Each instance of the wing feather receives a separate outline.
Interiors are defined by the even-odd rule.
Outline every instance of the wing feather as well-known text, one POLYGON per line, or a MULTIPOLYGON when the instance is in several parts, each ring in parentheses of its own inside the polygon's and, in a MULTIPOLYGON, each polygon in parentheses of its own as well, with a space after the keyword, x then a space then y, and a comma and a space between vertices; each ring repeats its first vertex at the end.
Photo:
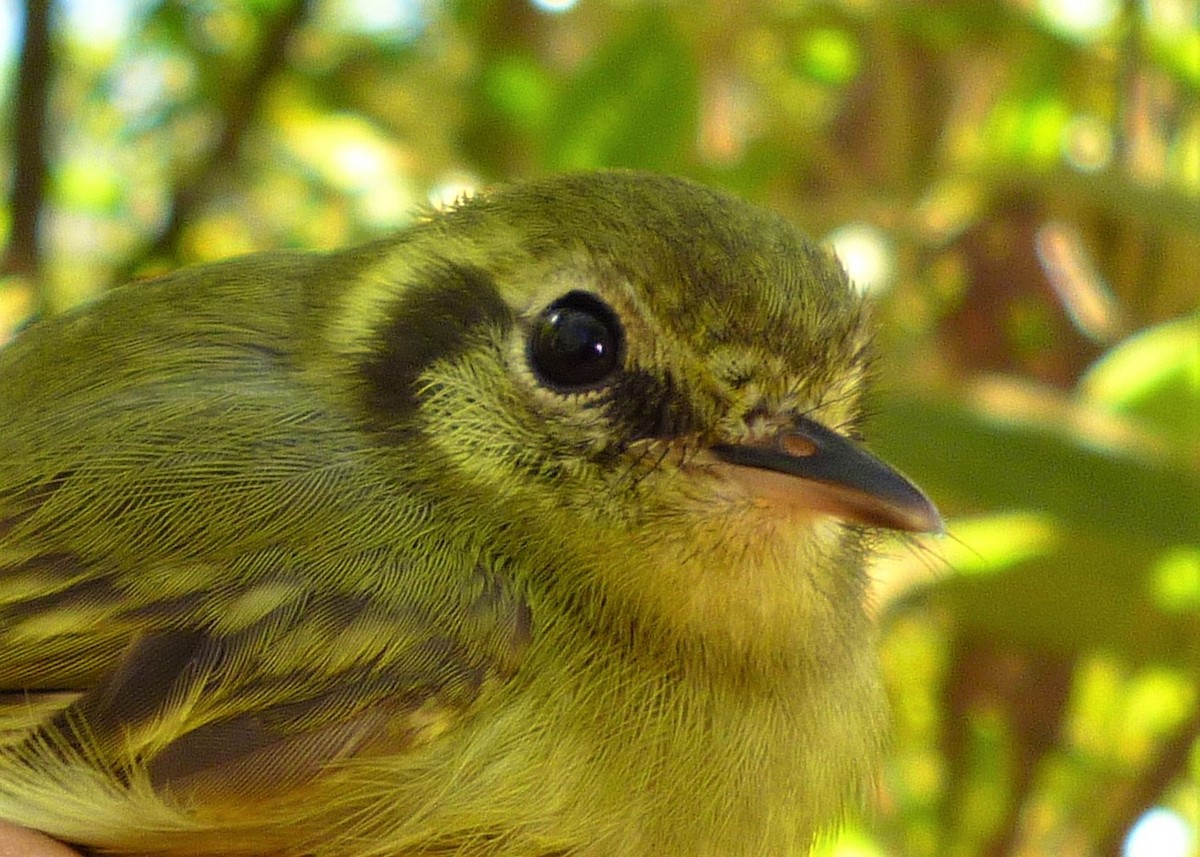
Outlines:
MULTIPOLYGON (((15 342, 0 354, 0 806, 37 804, 52 815, 52 791, 29 782, 70 783, 80 761, 118 780, 148 781, 165 795, 253 797, 288 789, 348 755, 404 752, 452 727, 490 687, 504 682, 519 662, 530 633, 529 610, 503 574, 480 557, 437 538, 428 522, 429 502, 407 487, 394 449, 383 450, 320 388, 307 384, 296 344, 300 293, 262 290, 236 299, 255 304, 256 327, 207 317, 201 300, 186 332, 145 313, 137 295, 106 301, 83 316, 53 321, 58 329, 15 342), (49 389, 11 368, 57 361, 49 389)), ((164 281, 146 286, 186 302, 195 291, 232 289, 245 280, 232 265, 202 274, 229 282, 164 281)))

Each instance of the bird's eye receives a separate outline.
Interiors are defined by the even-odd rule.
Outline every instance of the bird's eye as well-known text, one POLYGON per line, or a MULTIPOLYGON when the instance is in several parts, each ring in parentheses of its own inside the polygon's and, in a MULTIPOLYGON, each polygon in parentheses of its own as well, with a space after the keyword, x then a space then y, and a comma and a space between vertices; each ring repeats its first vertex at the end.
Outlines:
POLYGON ((547 306, 536 320, 529 339, 528 356, 533 371, 546 385, 563 392, 578 392, 598 387, 612 375, 620 364, 623 341, 621 326, 612 310, 595 296, 585 292, 570 292, 547 306))

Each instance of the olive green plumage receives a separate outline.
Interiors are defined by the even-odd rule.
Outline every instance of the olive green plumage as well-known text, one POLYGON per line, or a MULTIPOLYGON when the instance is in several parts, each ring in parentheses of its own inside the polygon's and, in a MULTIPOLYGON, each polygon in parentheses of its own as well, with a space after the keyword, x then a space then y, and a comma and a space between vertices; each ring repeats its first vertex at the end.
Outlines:
POLYGON ((864 523, 914 530, 936 527, 932 506, 898 476, 827 430, 855 434, 867 357, 862 308, 837 264, 778 217, 685 181, 639 174, 599 173, 544 179, 479 197, 384 241, 334 254, 269 253, 190 269, 115 291, 93 305, 37 325, 0 352, 0 817, 106 853, 199 855, 799 855, 871 778, 886 718, 863 600, 864 523), (803 471, 831 459, 835 475, 803 471))

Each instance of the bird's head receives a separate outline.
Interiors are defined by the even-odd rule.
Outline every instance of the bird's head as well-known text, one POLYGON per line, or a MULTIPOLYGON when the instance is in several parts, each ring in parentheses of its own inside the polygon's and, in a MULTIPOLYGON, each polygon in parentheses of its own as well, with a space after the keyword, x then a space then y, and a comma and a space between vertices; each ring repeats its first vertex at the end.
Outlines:
POLYGON ((434 452, 412 465, 448 504, 513 553, 545 560, 527 585, 561 593, 599 618, 617 615, 668 638, 722 640, 717 648, 793 647, 861 615, 863 527, 925 532, 941 527, 936 510, 915 486, 855 443, 870 354, 862 304, 837 262, 776 215, 687 181, 634 173, 598 173, 545 179, 476 198, 430 219, 403 238, 403 253, 385 254, 344 300, 359 320, 339 333, 347 349, 357 351, 358 390, 374 424, 405 455, 418 446, 434 452))

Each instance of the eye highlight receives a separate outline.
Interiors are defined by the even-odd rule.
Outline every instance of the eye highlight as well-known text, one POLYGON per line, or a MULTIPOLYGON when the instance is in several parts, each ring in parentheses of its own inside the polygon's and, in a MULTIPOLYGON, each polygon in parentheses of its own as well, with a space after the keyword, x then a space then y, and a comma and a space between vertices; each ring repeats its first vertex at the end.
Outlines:
POLYGON ((612 309, 592 294, 573 290, 547 306, 536 319, 529 337, 528 357, 531 368, 540 381, 560 392, 581 392, 602 386, 620 367, 624 341, 621 325, 612 309))

